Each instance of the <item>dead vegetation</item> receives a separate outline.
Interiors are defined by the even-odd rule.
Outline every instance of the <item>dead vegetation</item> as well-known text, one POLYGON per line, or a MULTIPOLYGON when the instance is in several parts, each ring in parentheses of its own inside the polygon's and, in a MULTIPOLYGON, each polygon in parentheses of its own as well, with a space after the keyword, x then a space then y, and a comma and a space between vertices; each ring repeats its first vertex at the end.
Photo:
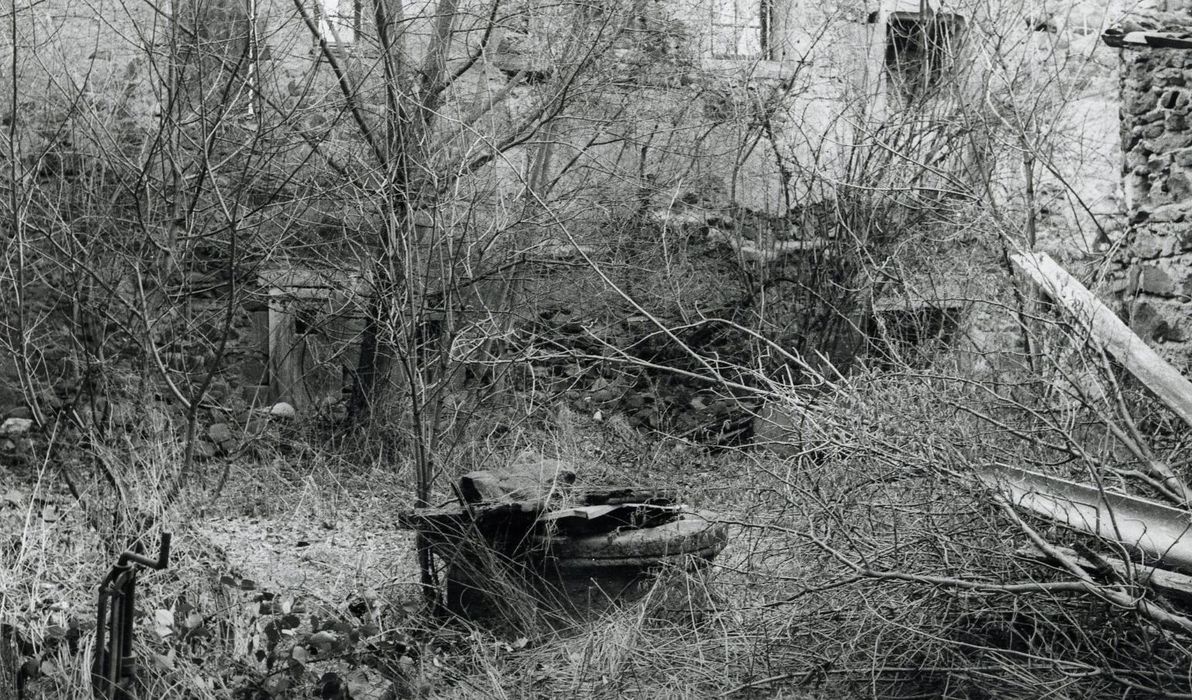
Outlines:
MULTIPOLYGON (((718 510, 731 529, 730 545, 704 575, 665 570, 640 598, 582 618, 545 614, 557 608, 522 585, 492 581, 504 620, 481 625, 437 616, 422 606, 412 542, 390 540, 397 511, 412 504, 406 484, 411 465, 347 464, 313 443, 310 429, 274 428, 261 448, 275 458, 234 464, 217 509, 195 488, 167 506, 152 461, 139 460, 135 490, 150 521, 101 534, 92 523, 112 516, 94 499, 68 500, 44 459, 35 482, 8 482, 3 515, 19 535, 4 552, 5 671, 28 698, 88 696, 95 584, 118 548, 138 537, 150 543, 164 527, 175 531, 176 550, 169 570, 143 576, 137 643, 143 697, 297 697, 342 683, 357 697, 841 697, 938 697, 1141 696, 1187 692, 1187 598, 1133 577, 1147 570, 1145 552, 1020 512, 978 477, 983 465, 1015 465, 1083 482, 1095 476, 1105 489, 1162 500, 1164 487, 1146 476, 1125 437, 1145 440, 1147 456, 1185 474, 1186 432, 1145 392, 1089 346, 1080 330, 1041 313, 1033 337, 1051 347, 1037 374, 1011 364, 978 382, 948 370, 962 357, 944 353, 928 368, 853 373, 807 404, 815 411, 781 457, 760 450, 707 450, 631 429, 620 418, 598 421, 559 404, 542 410, 495 441, 480 435, 452 468, 453 474, 501 462, 530 445, 599 478, 676 483, 689 503, 718 510), (1061 552, 1061 559, 1046 564, 1034 550, 1061 552), (1121 572, 1096 562, 1124 561, 1121 572)), ((27 445, 33 455, 48 447, 39 441, 27 445)))
MULTIPOLYGON (((0 432, 0 633, 0 691, 21 699, 93 697, 97 586, 128 547, 151 551, 167 531, 175 544, 166 570, 141 572, 134 615, 137 698, 227 698, 888 697, 1191 696, 1192 586, 1180 536, 1161 549, 1136 533, 1180 532, 1188 521, 1188 390, 1134 349, 1134 338, 1078 304, 1037 251, 1047 245, 1081 259, 1080 225, 1108 234, 1077 191, 1088 162, 1066 161, 1068 108, 1091 85, 1092 30, 1053 42, 1062 18, 1038 19, 1029 3, 975 3, 970 17, 876 13, 873 22, 828 2, 803 43, 849 52, 817 61, 774 61, 699 59, 681 17, 644 17, 638 3, 518 3, 509 16, 444 0, 407 19, 399 2, 375 2, 375 21, 417 24, 425 45, 286 4, 288 17, 216 5, 169 23, 172 41, 127 47, 126 71, 42 94, 12 79, 4 155, 1 407, 20 406, 0 432), (487 543, 461 545, 454 562, 402 526, 401 513, 454 503, 469 524, 472 504, 452 487, 462 474, 505 466, 530 450, 562 464, 585 482, 667 488, 691 508, 718 513, 729 543, 709 567, 664 566, 623 595, 577 611, 487 543), (867 94, 850 42, 884 17, 895 32, 870 47, 892 91, 867 94), (494 608, 483 620, 452 614, 451 567, 494 608), (769 173, 780 203, 762 210, 739 204, 769 173), (354 52, 330 35, 333 20, 369 46, 354 52), (531 40, 539 8, 558 43, 531 40), (1175 514, 1139 528, 1137 512, 1175 514), (826 102, 818 82, 845 86, 826 102), (273 21, 272 46, 255 33, 273 21)), ((53 78, 77 66, 54 64, 34 13, 12 12, 13 58, 53 78), (40 53, 15 40, 27 28, 40 53)), ((1081 277, 1098 282, 1106 260, 1088 254, 1081 277)), ((153 36, 156 16, 128 36, 153 36)), ((100 50, 80 65, 107 66, 100 50)))

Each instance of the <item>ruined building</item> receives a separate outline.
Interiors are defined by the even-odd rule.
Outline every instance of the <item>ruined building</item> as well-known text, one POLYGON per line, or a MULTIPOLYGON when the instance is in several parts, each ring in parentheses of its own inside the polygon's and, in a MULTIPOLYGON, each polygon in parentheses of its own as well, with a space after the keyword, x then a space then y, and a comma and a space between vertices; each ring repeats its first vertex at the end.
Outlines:
POLYGON ((1129 226, 1117 256, 1116 289, 1122 300, 1122 314, 1135 330, 1185 373, 1192 369, 1192 122, 1192 6, 1187 3, 1157 3, 1163 6, 1150 10, 1142 7, 1124 18, 1105 39, 1121 51, 1121 127, 1123 155, 1122 172, 1129 226))
MULTIPOLYGON (((602 3, 458 2, 449 47, 436 54, 437 3, 424 0, 216 0, 178 4, 172 16, 158 5, 110 0, 46 0, 17 6, 16 75, 0 75, 4 94, 20 95, 8 110, 30 200, 47 208, 43 233, 79 236, 80 265, 63 264, 46 273, 63 303, 94 307, 75 316, 158 304, 150 295, 140 300, 134 269, 149 277, 175 305, 141 309, 160 349, 152 370, 176 372, 182 384, 202 375, 211 346, 224 347, 232 375, 212 384, 225 396, 309 403, 335 392, 350 365, 370 274, 360 254, 386 235, 384 197, 394 175, 372 159, 384 139, 363 139, 360 123, 384 132, 384 117, 433 92, 434 137, 422 144, 421 177, 453 195, 417 203, 414 221, 419 234, 444 240, 467 233, 508 259, 605 243, 601 228, 633 212, 673 210, 679 202, 748 213, 717 231, 742 263, 763 267, 782 251, 815 251, 828 238, 855 234, 839 221, 857 208, 839 204, 838 194, 874 201, 895 190, 929 209, 973 200, 989 188, 1009 201, 1017 162, 989 157, 1015 134, 990 144, 966 135, 1019 123, 1012 107, 1020 89, 1068 43, 1085 52, 1100 30, 1104 3, 1076 18, 1036 15, 1032 3, 767 0, 649 0, 602 3), (986 88, 990 52, 1004 43, 1013 46, 1014 78, 986 88), (380 50, 377 8, 385 8, 401 59, 390 64, 380 50), (235 332, 220 341, 225 296, 234 289, 240 303, 231 312, 235 332), (102 195, 77 206, 74 197, 96 182, 102 195), (576 73, 589 48, 600 56, 589 72, 576 73), (118 271, 99 281, 78 271, 88 267, 118 271), (426 82, 438 67, 451 77, 449 85, 426 82), (461 172, 473 176, 466 190, 455 189, 461 172), (386 84, 410 88, 394 98, 386 84), (576 241, 558 236, 565 223, 576 241)), ((1101 168, 1084 167, 1078 185, 1094 214, 1108 206, 1101 168)), ((890 246, 907 222, 893 219, 870 228, 890 246)), ((37 345, 55 346, 58 331, 43 323, 37 345)), ((433 309, 423 321, 438 324, 445 312, 433 309)), ((1148 272, 1148 290, 1161 288, 1156 272, 1148 272)), ((105 336, 73 331, 102 345, 105 336)), ((1106 112, 1101 101, 1083 107, 1106 112)))

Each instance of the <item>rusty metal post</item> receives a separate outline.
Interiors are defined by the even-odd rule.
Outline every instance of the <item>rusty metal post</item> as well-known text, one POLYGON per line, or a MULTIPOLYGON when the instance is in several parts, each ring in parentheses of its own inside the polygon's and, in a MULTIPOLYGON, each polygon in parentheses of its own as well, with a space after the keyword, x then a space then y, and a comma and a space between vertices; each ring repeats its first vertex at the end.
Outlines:
POLYGON ((163 533, 157 558, 151 559, 136 551, 125 551, 100 585, 97 618, 96 644, 92 666, 93 693, 99 700, 135 700, 132 692, 136 679, 137 664, 133 648, 133 624, 135 612, 135 595, 137 566, 158 570, 167 568, 171 539, 171 533, 163 533))

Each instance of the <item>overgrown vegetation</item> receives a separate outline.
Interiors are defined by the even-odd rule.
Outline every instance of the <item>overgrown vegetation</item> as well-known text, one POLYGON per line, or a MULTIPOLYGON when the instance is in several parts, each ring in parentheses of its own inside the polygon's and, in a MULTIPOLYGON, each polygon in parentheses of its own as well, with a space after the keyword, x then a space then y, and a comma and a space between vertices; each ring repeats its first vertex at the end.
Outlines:
POLYGON ((91 7, 97 26, 11 5, 3 195, 4 293, 0 416, 32 421, 0 439, 0 517, 14 536, 0 552, 0 687, 29 699, 90 696, 96 586, 123 549, 175 533, 170 569, 142 575, 136 622, 141 697, 528 697, 939 697, 1140 696, 1189 693, 1186 604, 1106 569, 1042 564, 1023 548, 1071 547, 1083 556, 1137 561, 1137 554, 1020 514, 980 478, 991 464, 1023 467, 1187 507, 1154 467, 1187 473, 1188 433, 1008 268, 1014 251, 1079 248, 1078 226, 1103 243, 1108 225, 1083 197, 1065 111, 1092 88, 1094 42, 1065 47, 1035 28, 1035 7, 971 2, 964 23, 899 19, 899 39, 863 60, 832 47, 877 36, 851 3, 823 3, 776 60, 705 61, 700 14, 633 3, 435 2, 422 7, 379 0, 349 27, 317 4, 195 2, 173 16, 120 3, 91 7), (663 570, 638 599, 583 617, 562 614, 541 591, 493 580, 503 619, 483 624, 443 615, 443 561, 398 522, 400 511, 448 502, 459 474, 504 465, 528 449, 565 462, 586 482, 666 485, 730 525, 730 545, 706 571, 663 570), (901 64, 918 31, 931 48, 901 64), (297 365, 296 385, 278 378, 297 365))

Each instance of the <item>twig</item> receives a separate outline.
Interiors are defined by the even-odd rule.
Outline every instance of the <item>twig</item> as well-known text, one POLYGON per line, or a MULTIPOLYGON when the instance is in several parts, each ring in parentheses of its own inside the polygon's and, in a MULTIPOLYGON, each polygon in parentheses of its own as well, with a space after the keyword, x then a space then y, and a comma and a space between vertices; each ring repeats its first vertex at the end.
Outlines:
POLYGON ((1135 610, 1159 625, 1187 634, 1192 634, 1192 619, 1166 610, 1147 600, 1134 598, 1119 588, 1098 586, 1087 573, 1074 561, 1044 539, 1016 513, 1012 505, 1002 496, 994 496, 995 500, 1002 509, 1038 548, 1086 584, 1088 591, 1122 608, 1135 610))

